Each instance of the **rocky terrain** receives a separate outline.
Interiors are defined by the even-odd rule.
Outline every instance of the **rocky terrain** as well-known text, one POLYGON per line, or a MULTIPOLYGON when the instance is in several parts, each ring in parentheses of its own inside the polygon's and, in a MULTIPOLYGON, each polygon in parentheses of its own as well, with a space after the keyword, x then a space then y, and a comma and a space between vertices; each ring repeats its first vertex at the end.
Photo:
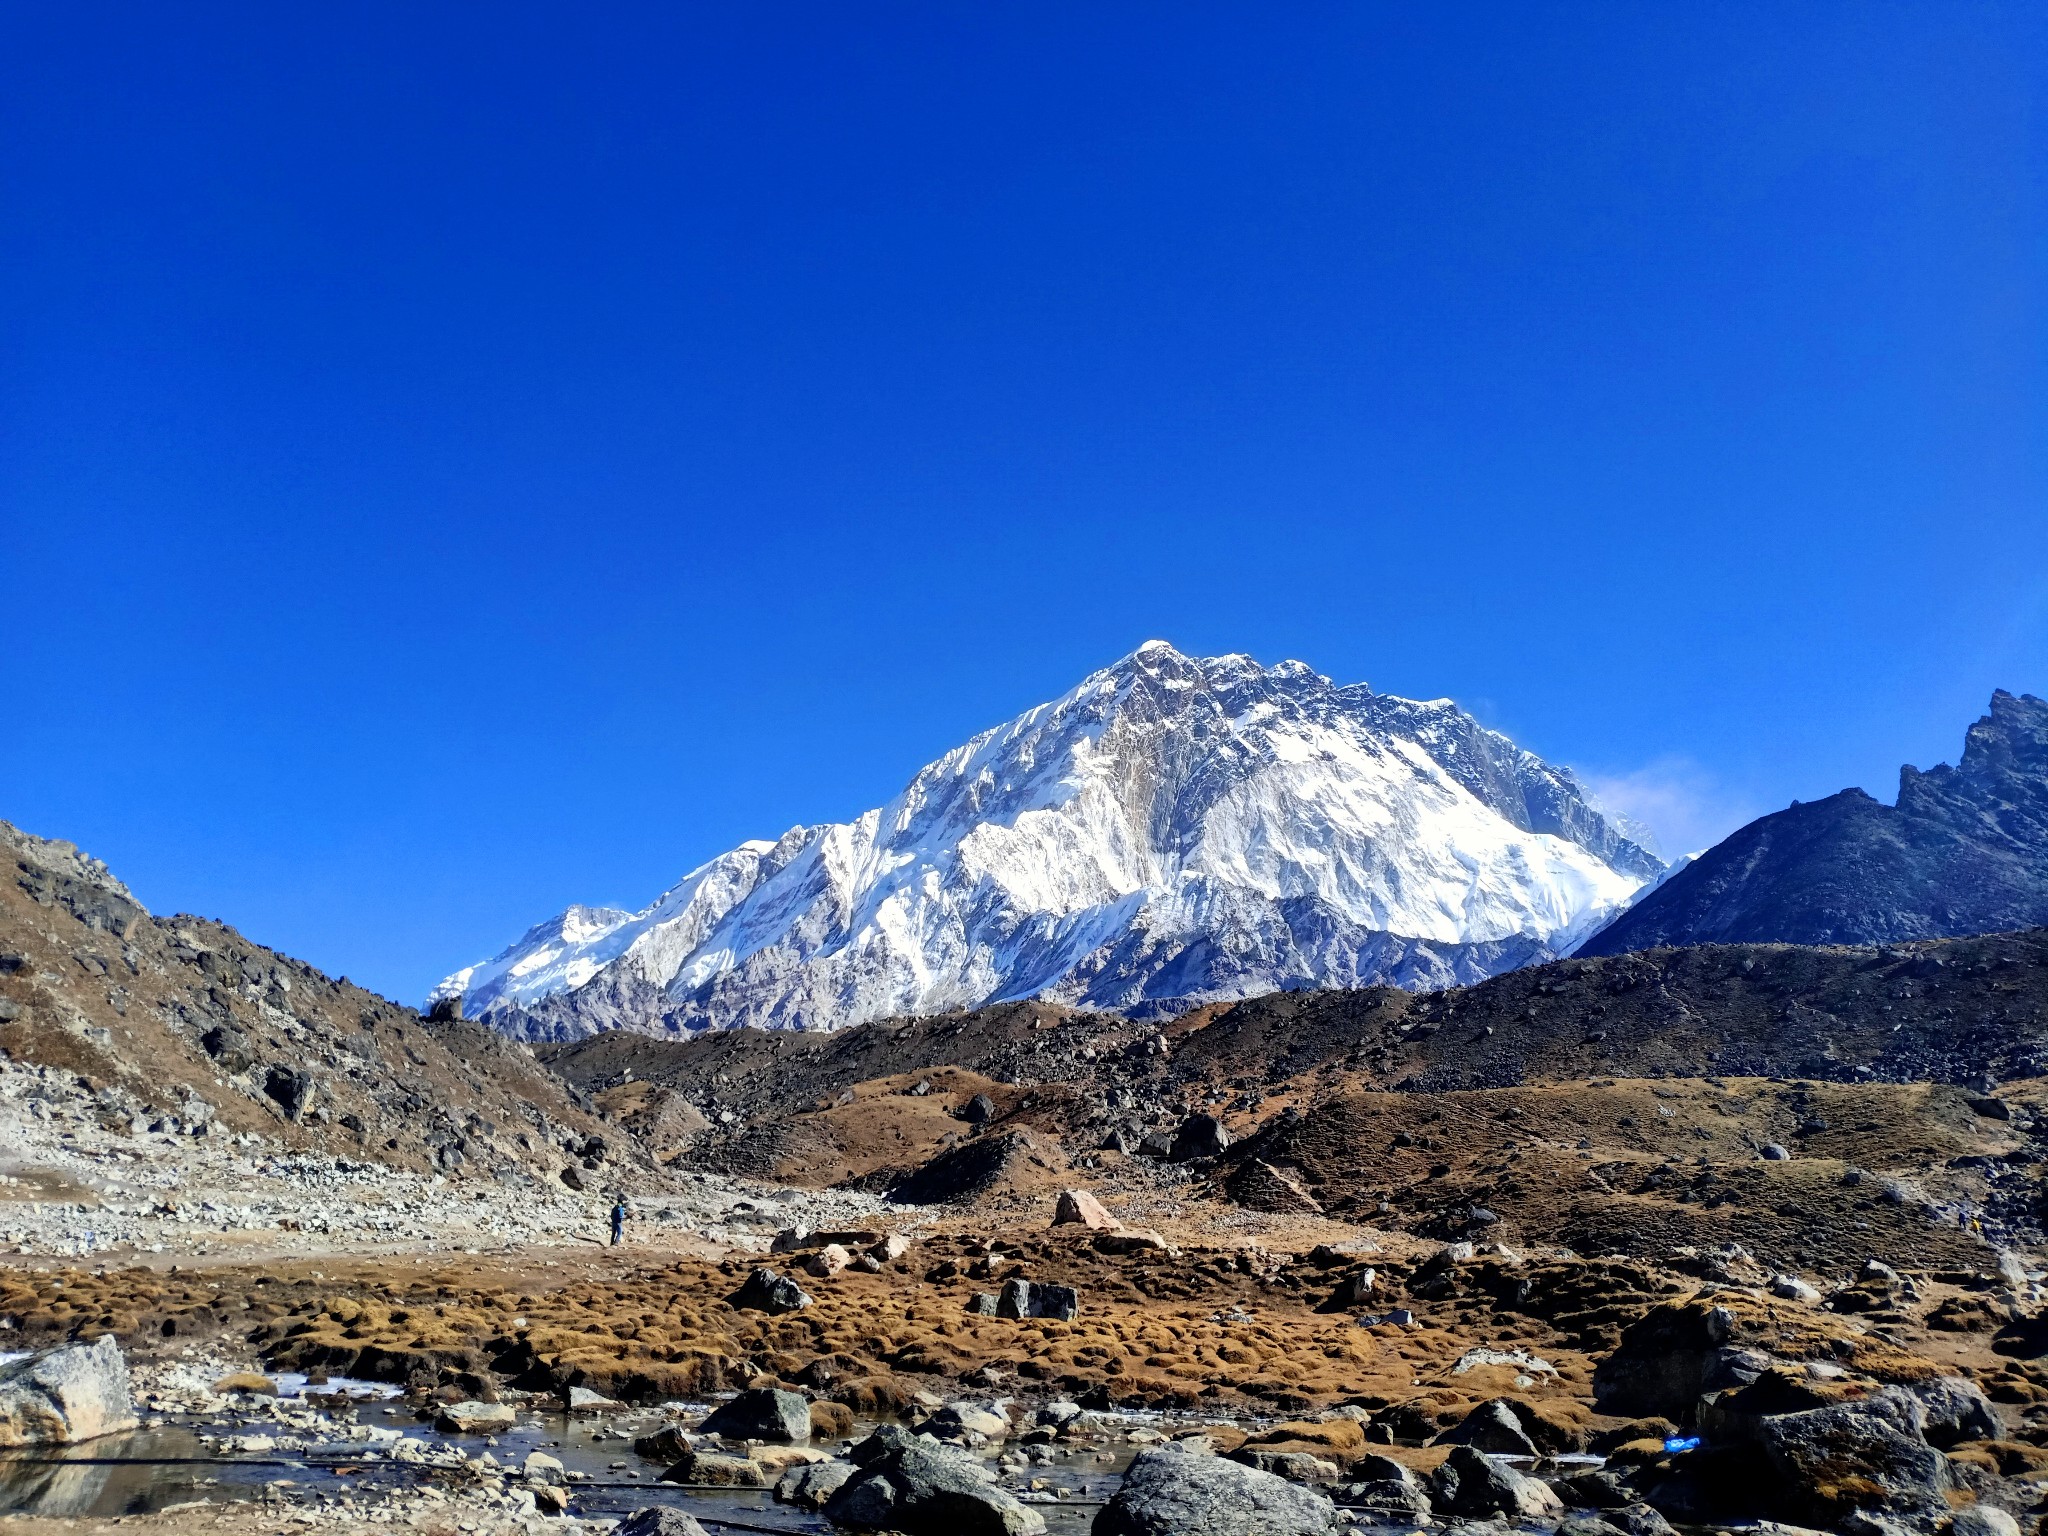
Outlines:
POLYGON ((1761 818, 1733 834, 1646 895, 1578 949, 1588 955, 1709 942, 1754 941, 1817 944, 1877 943, 2018 929, 2048 923, 2048 700, 1998 691, 1987 714, 1969 729, 1960 763, 1928 770, 1902 768, 1896 805, 1888 806, 1855 788, 1761 818))
POLYGON ((690 1535, 684 1515, 721 1529, 1310 1536, 1364 1523, 1639 1536, 1760 1519, 1854 1536, 2015 1536, 2048 1513, 2048 1200, 2048 930, 1871 946, 1714 945, 1555 961, 1460 989, 1283 992, 1141 1021, 1034 1000, 819 1033, 738 1029, 675 1042, 622 1032, 534 1051, 459 1020, 422 1018, 195 919, 154 919, 89 858, 14 834, 0 998, 0 1433, 33 1442, 0 1455, 0 1512, 20 1531, 288 1529, 690 1535), (606 1206, 630 1196, 624 1244, 607 1247, 606 1206), (133 1406, 101 1380, 117 1347, 133 1406))

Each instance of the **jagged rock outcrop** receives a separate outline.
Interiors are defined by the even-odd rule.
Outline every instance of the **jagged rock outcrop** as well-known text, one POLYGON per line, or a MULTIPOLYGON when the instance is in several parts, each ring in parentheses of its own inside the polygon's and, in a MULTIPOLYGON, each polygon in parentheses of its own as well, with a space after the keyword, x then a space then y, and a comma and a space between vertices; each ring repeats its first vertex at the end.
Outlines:
POLYGON ((1647 894, 1578 948, 1582 956, 1712 942, 1868 944, 2016 930, 2048 924, 2048 701, 1999 691, 1993 695, 1990 712, 1969 729, 1960 763, 1926 771, 1903 767, 1897 803, 1889 807, 1856 788, 1766 816, 1740 829, 1647 894))

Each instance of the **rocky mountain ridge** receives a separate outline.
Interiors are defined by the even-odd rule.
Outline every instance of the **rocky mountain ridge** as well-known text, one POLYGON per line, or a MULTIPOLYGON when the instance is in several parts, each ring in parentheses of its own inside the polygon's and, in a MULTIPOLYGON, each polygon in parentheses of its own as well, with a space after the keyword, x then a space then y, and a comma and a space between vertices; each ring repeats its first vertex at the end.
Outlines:
POLYGON ((740 1025, 812 1030, 1030 997, 1145 1016, 1286 987, 1468 983, 1566 950, 1663 868, 1622 823, 1601 813, 1569 772, 1543 762, 1444 701, 1417 702, 1332 683, 1296 661, 1263 668, 1246 656, 1194 659, 1154 641, 1065 695, 977 738, 922 770, 896 799, 850 823, 793 829, 775 842, 749 842, 705 864, 641 913, 577 906, 535 927, 497 956, 451 975, 435 992, 516 1038, 569 1039, 617 1028, 672 1034, 740 1025))
POLYGON ((1989 712, 1969 729, 1960 761, 1926 771, 1903 767, 1896 804, 1889 807, 1856 788, 1765 816, 1745 826, 1636 901, 1576 951, 1587 956, 1696 943, 1872 944, 2012 930, 2048 923, 2048 701, 2001 691, 1994 693, 1989 712))

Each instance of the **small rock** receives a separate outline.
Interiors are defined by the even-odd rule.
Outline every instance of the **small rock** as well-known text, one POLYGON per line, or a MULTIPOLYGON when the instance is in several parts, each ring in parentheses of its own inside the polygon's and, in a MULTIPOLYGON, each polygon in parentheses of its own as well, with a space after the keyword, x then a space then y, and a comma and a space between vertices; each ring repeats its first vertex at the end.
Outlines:
POLYGON ((1763 1160, 1776 1161, 1790 1160, 1791 1154, 1787 1148, 1781 1144, 1773 1142, 1764 1144, 1759 1150, 1759 1155, 1763 1160))
POLYGON ((851 1262, 851 1257, 846 1248, 836 1243, 829 1243, 807 1257, 802 1267, 810 1274, 823 1278, 830 1278, 848 1267, 851 1262))
POLYGON ((751 1458, 693 1449, 662 1474, 662 1481, 681 1484, 723 1487, 764 1488, 769 1486, 768 1469, 751 1458))
POLYGON ((1818 1305, 1822 1299, 1822 1293, 1809 1283, 1791 1275, 1780 1275, 1773 1278, 1770 1283, 1771 1294, 1782 1299, 1797 1301, 1807 1305, 1818 1305))

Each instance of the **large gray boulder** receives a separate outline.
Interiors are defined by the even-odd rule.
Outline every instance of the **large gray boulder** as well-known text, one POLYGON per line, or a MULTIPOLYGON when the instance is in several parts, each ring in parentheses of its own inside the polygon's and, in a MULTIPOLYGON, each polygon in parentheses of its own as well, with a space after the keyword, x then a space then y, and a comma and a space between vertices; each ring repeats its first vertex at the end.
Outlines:
POLYGON ((1764 1417, 1757 1422, 1756 1437, 1780 1483, 1778 1493, 1785 1503, 1819 1521, 1838 1518, 1843 1506, 1935 1518, 1948 1515, 1945 1495, 1952 1483, 1947 1459, 1926 1442, 1924 1408, 1914 1396, 1893 1387, 1862 1401, 1764 1417))
POLYGON ((752 1440, 797 1444, 808 1442, 811 1430, 809 1403, 802 1393, 775 1388, 755 1388, 742 1391, 714 1411, 700 1427, 700 1433, 738 1440, 752 1440))
POLYGON ((1046 1529, 1043 1516, 991 1482, 991 1472, 968 1454, 898 1430, 879 1432, 853 1449, 851 1456, 859 1469, 827 1501, 823 1514, 834 1523, 852 1528, 897 1531, 909 1536, 1038 1536, 1046 1529))
POLYGON ((110 1334, 91 1344, 69 1344, 27 1356, 0 1367, 0 1448, 83 1441, 136 1427, 126 1359, 110 1334))
POLYGON ((1133 1459, 1116 1494, 1097 1515, 1092 1527, 1093 1536, 1321 1536, 1335 1528, 1336 1508, 1327 1496, 1263 1471, 1213 1456, 1170 1445, 1148 1448, 1133 1459))
POLYGON ((1457 1445, 1431 1477, 1431 1498, 1439 1512, 1480 1519, 1501 1513, 1515 1520, 1556 1521, 1563 1515, 1562 1501, 1554 1490, 1538 1479, 1529 1477, 1467 1445, 1457 1445))
POLYGON ((1511 1406, 1503 1400, 1495 1399, 1480 1404, 1471 1410, 1462 1422, 1437 1436, 1435 1443, 1446 1445, 1465 1445, 1491 1454, 1535 1457, 1537 1449, 1511 1406))

